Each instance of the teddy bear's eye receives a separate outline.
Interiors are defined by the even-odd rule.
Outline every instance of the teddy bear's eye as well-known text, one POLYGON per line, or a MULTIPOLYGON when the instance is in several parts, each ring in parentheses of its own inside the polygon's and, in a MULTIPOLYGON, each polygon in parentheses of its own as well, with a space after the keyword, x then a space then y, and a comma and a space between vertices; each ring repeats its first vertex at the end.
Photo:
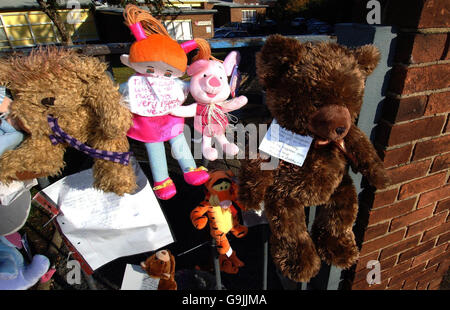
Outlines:
POLYGON ((203 77, 207 77, 206 73, 205 75, 204 73, 203 77))
POLYGON ((41 100, 41 104, 45 105, 46 106, 53 106, 55 101, 55 98, 53 97, 46 97, 41 100))

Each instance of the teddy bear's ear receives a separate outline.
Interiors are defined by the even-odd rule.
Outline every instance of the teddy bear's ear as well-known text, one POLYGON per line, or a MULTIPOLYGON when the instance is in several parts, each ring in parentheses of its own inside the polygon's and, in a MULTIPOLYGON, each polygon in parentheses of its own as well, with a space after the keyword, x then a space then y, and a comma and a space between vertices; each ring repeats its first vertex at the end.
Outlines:
POLYGON ((301 43, 297 40, 292 38, 288 38, 277 34, 269 36, 261 50, 256 57, 256 62, 257 72, 260 82, 266 87, 272 86, 281 80, 282 75, 287 72, 290 66, 294 65, 300 62, 304 49, 301 43))
POLYGON ((379 50, 373 45, 365 45, 354 49, 353 53, 359 65, 362 72, 367 76, 371 74, 374 70, 378 64, 381 56, 379 50))

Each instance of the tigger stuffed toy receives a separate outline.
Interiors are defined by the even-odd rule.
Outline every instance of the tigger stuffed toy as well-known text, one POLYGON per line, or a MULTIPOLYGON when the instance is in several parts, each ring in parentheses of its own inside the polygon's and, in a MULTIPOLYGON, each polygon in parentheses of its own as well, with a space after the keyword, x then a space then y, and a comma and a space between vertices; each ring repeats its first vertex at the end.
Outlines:
POLYGON ((204 228, 209 219, 210 233, 216 243, 216 247, 219 254, 219 261, 222 271, 233 274, 237 273, 240 267, 244 266, 244 263, 237 258, 236 253, 231 247, 226 235, 230 231, 235 237, 240 238, 247 234, 248 228, 239 223, 238 214, 236 207, 241 208, 237 199, 237 186, 233 179, 234 176, 231 170, 226 171, 218 170, 209 172, 211 178, 205 183, 206 191, 205 200, 191 212, 191 220, 195 228, 200 230, 204 228))

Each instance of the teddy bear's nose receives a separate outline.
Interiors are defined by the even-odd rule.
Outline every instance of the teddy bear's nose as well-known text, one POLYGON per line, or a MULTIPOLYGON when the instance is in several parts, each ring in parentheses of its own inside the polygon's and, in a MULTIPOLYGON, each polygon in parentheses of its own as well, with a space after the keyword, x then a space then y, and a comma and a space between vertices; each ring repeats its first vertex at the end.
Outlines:
POLYGON ((335 130, 338 135, 342 135, 345 131, 345 128, 343 127, 337 127, 335 130))

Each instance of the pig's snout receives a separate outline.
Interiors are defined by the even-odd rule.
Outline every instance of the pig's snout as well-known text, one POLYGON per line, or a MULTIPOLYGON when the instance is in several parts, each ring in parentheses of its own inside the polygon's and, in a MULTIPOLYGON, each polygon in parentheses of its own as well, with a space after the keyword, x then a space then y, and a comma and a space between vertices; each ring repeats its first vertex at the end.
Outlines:
POLYGON ((221 86, 221 82, 220 81, 217 77, 213 76, 210 76, 207 81, 207 84, 212 87, 219 87, 221 86))

